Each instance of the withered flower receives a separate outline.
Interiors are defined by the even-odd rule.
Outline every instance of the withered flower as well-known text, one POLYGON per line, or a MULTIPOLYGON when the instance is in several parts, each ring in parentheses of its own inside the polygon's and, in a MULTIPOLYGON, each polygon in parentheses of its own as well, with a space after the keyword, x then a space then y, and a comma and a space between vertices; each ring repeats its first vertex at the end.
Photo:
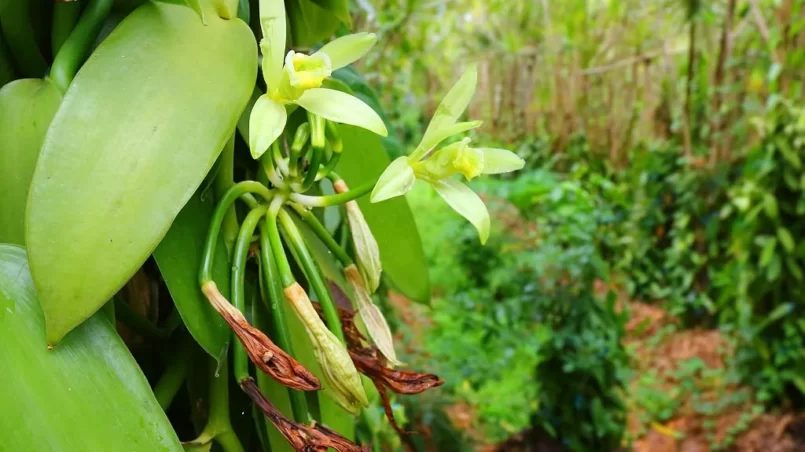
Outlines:
MULTIPOLYGON (((387 367, 385 358, 375 346, 365 346, 366 339, 360 332, 354 322, 354 314, 339 307, 338 311, 351 359, 360 373, 367 376, 373 383, 380 394, 385 413, 391 425, 401 434, 406 434, 396 423, 386 389, 390 389, 395 393, 411 395, 421 393, 428 389, 442 385, 444 381, 434 374, 423 373, 407 370, 396 370, 387 367)), ((316 306, 317 311, 322 315, 321 308, 316 306)))
POLYGON ((321 385, 317 377, 272 342, 264 333, 250 325, 241 312, 236 308, 222 295, 213 281, 207 281, 202 287, 202 292, 234 332, 246 350, 250 358, 258 368, 285 386, 298 390, 311 391, 321 389, 321 385))
POLYGON ((249 377, 240 382, 241 387, 268 418, 277 429, 288 441, 295 450, 309 452, 326 452, 330 447, 338 452, 368 452, 370 448, 359 446, 330 429, 318 423, 308 426, 294 422, 286 417, 268 401, 259 389, 253 379, 249 377))

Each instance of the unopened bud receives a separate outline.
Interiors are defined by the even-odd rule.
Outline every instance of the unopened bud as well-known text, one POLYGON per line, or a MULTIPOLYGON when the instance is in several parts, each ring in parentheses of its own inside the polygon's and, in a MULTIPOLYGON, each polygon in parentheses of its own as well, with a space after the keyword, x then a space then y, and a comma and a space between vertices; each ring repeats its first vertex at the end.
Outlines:
POLYGON ((308 141, 310 136, 310 124, 306 122, 298 127, 296 131, 294 139, 291 148, 296 152, 300 152, 304 147, 308 141))
POLYGON ((368 401, 359 375, 347 351, 331 331, 330 332, 319 317, 310 300, 304 290, 298 283, 294 284, 284 289, 285 294, 296 314, 305 327, 312 344, 315 355, 322 369, 328 387, 332 390, 331 395, 338 405, 350 413, 357 414, 362 406, 368 406, 368 401))
POLYGON ((206 281, 201 288, 203 293, 217 312, 223 317, 245 348, 250 358, 258 368, 284 385, 294 389, 309 391, 321 389, 321 384, 315 376, 271 341, 264 333, 250 325, 241 312, 236 308, 222 295, 213 281, 206 281))
POLYGON ((391 366, 396 366, 404 364, 397 359, 394 347, 392 335, 389 326, 380 310, 373 302, 370 295, 364 286, 363 281, 357 269, 353 264, 344 269, 345 277, 352 287, 355 297, 356 309, 372 341, 391 366))
MULTIPOLYGON (((374 293, 379 286, 382 272, 382 264, 378 244, 357 202, 353 200, 346 203, 345 207, 355 250, 355 259, 359 270, 365 281, 365 286, 370 293, 374 293)), ((334 183, 335 192, 342 193, 349 189, 343 180, 339 180, 334 183)))

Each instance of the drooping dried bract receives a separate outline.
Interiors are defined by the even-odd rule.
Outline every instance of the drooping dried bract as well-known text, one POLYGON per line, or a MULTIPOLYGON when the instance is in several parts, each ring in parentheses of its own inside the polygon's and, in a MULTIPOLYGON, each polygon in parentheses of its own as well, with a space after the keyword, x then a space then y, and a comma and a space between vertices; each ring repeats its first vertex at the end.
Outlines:
POLYGON ((230 303, 218 290, 214 282, 210 281, 202 285, 202 291, 216 310, 224 319, 236 335, 246 350, 250 358, 258 368, 285 386, 298 390, 311 391, 321 389, 321 385, 317 377, 272 342, 264 333, 250 325, 241 312, 230 303))
POLYGON ((294 422, 286 417, 275 407, 270 403, 260 391, 253 379, 250 377, 240 382, 241 386, 251 399, 269 419, 276 428, 288 441, 296 451, 325 452, 330 448, 340 452, 368 452, 370 448, 359 446, 326 427, 320 424, 308 426, 294 422))

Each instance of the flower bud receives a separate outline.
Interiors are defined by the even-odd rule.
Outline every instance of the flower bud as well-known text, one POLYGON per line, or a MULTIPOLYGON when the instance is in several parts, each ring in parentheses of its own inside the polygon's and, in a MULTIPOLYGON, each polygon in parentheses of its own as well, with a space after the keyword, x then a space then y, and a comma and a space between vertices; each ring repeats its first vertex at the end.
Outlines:
POLYGON ((307 143, 310 137, 311 128, 309 123, 305 122, 298 127, 296 131, 295 136, 291 148, 296 152, 301 152, 301 151, 307 143))
MULTIPOLYGON (((357 202, 353 200, 346 203, 345 207, 348 219, 355 250, 355 259, 359 270, 365 282, 364 286, 370 293, 374 293, 379 286, 382 272, 382 265, 378 246, 377 242, 368 225, 357 202)), ((349 189, 343 180, 339 180, 334 183, 335 192, 342 193, 349 189)))
POLYGON ((346 349, 335 336, 322 322, 304 290, 298 283, 294 284, 284 289, 285 295, 299 318, 305 327, 312 344, 315 355, 322 369, 328 387, 331 391, 331 395, 338 405, 350 413, 357 414, 362 406, 368 406, 368 400, 359 375, 346 349))
POLYGON ((363 281, 357 269, 353 264, 344 269, 345 277, 350 284, 355 295, 356 309, 372 341, 391 366, 403 365, 403 363, 398 361, 395 353, 391 331, 381 311, 373 302, 363 283, 363 281))

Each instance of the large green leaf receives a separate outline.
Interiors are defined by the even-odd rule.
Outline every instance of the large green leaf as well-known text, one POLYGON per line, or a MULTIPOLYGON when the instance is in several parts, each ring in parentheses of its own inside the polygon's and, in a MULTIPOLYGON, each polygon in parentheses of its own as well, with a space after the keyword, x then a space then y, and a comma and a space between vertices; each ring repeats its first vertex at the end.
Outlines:
POLYGON ((94 52, 70 86, 46 136, 30 190, 26 239, 32 271, 46 319, 49 343, 55 343, 94 312, 126 282, 162 239, 176 215, 196 190, 230 136, 252 90, 256 72, 256 43, 248 26, 238 19, 222 20, 208 1, 205 26, 188 6, 148 2, 129 15, 94 52))
POLYGON ((340 20, 330 11, 324 9, 310 0, 289 0, 285 2, 291 27, 292 44, 296 47, 309 47, 331 36, 340 25, 340 20))
MULTIPOLYGON (((378 243, 384 272, 394 287, 406 296, 421 303, 428 303, 430 299, 430 291, 426 261, 414 218, 406 200, 402 196, 373 205, 366 196, 358 201, 366 219, 378 243)), ((377 179, 390 162, 377 136, 362 129, 341 125, 340 130, 344 145, 344 151, 337 169, 351 187, 356 187, 364 183, 377 179)))
POLYGON ((2 198, 0 205, 0 243, 24 244, 25 228, 25 209, 28 190, 40 150, 48 128, 59 106, 62 97, 57 88, 47 80, 37 79, 21 79, 5 85, 0 91, 0 137, 4 137, 0 151, 0 191, 2 198))
MULTIPOLYGON (((10 53, 0 30, 0 87, 15 79, 15 72, 10 53)), ((1 3, 0 7, 2 7, 1 3)))
POLYGON ((328 11, 349 27, 351 24, 351 18, 349 10, 349 4, 347 0, 311 0, 318 6, 328 11))
POLYGON ((147 381, 114 328, 102 313, 92 317, 52 351, 46 347, 44 321, 36 296, 24 250, 13 245, 0 245, 0 354, 3 358, 4 371, 0 380, 0 403, 6 415, 0 416, 0 451, 182 451, 181 446, 167 418, 155 399, 147 381))
MULTIPOLYGON (((225 357, 231 335, 231 331, 225 321, 211 306, 199 289, 198 275, 210 222, 215 207, 210 195, 203 199, 201 193, 197 193, 186 204, 153 254, 162 275, 185 325, 195 340, 214 358, 219 361, 225 357)), ((215 256, 215 265, 213 269, 213 277, 222 293, 229 293, 230 277, 227 252, 223 240, 219 240, 215 256)))

